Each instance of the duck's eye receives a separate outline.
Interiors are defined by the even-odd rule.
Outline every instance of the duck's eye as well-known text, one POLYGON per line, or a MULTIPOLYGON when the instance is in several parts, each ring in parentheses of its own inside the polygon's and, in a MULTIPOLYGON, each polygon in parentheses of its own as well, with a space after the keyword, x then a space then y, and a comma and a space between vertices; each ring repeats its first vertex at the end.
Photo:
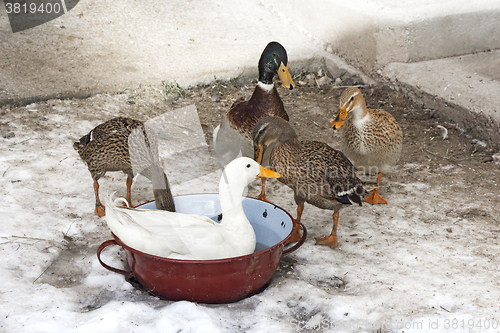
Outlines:
POLYGON ((349 102, 352 102, 354 100, 354 96, 351 96, 349 100, 349 102))
POLYGON ((249 168, 252 166, 249 164, 248 163, 246 167, 249 168))
POLYGON ((285 72, 285 69, 282 69, 282 72, 285 72))

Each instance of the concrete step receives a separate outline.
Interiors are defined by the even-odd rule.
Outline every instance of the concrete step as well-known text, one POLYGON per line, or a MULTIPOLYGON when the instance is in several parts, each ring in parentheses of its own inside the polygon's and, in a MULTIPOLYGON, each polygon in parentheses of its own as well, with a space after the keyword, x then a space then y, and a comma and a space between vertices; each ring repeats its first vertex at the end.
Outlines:
POLYGON ((280 13, 290 21, 301 27, 304 32, 324 45, 325 49, 341 56, 355 66, 370 74, 393 62, 415 62, 467 54, 500 48, 500 0, 430 0, 426 1, 412 0, 403 1, 397 0, 312 0, 308 1, 294 0, 262 0, 268 7, 280 13))
POLYGON ((391 80, 395 85, 402 86, 412 93, 414 100, 422 102, 425 107, 434 109, 441 117, 450 122, 457 125, 473 135, 490 143, 495 148, 500 141, 500 50, 455 57, 412 63, 392 63, 386 66, 382 72, 383 76, 391 80))

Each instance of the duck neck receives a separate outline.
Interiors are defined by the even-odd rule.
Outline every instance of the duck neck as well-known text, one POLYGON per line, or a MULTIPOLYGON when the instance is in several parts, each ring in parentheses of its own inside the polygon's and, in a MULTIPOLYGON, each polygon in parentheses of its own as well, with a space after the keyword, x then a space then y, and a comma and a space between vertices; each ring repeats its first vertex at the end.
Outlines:
POLYGON ((351 118, 354 125, 360 125, 366 120, 369 115, 364 101, 362 101, 362 102, 352 109, 352 116, 351 118))
POLYGON ((270 83, 266 83, 259 80, 257 84, 257 86, 263 90, 263 91, 267 93, 271 93, 274 87, 274 83, 273 85, 272 80, 270 83))
POLYGON ((241 180, 235 182, 229 181, 227 175, 223 172, 219 187, 219 195, 222 212, 222 217, 221 224, 227 227, 236 228, 243 223, 249 223, 245 216, 242 204, 242 195, 246 185, 241 180))

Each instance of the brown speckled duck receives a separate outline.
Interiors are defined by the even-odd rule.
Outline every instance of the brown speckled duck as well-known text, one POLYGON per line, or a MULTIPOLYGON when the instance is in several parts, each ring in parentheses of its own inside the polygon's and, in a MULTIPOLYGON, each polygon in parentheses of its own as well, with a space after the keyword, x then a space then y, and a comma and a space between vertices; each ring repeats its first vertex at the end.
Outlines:
MULTIPOLYGON (((286 50, 279 42, 270 42, 263 51, 258 64, 259 75, 258 82, 250 99, 246 101, 242 98, 236 102, 222 119, 221 124, 216 127, 213 134, 214 146, 217 157, 222 165, 226 165, 240 154, 247 157, 253 157, 252 135, 253 129, 258 120, 267 116, 274 116, 282 118, 288 121, 289 119, 277 90, 273 83, 273 78, 277 74, 282 82, 283 86, 291 90, 295 85, 289 71, 289 65, 286 50)), ((265 178, 262 178, 262 185, 264 189, 265 178)))
POLYGON ((127 191, 126 200, 131 206, 131 195, 130 191, 134 175, 139 173, 152 181, 155 201, 158 209, 175 211, 175 207, 167 177, 159 164, 157 140, 153 133, 139 121, 123 117, 117 117, 99 125, 72 145, 81 158, 87 165, 93 179, 96 204, 95 213, 101 217, 105 215, 105 208, 99 200, 99 186, 98 181, 107 171, 123 171, 127 176, 127 191))
POLYGON ((370 174, 377 173, 377 186, 365 200, 367 202, 371 204, 385 204, 388 202, 382 198, 378 192, 378 187, 383 173, 387 173, 398 161, 402 148, 403 135, 400 127, 395 118, 389 113, 383 110, 367 109, 365 101, 361 92, 357 87, 350 87, 343 92, 340 98, 339 112, 332 124, 333 129, 343 128, 342 134, 343 138, 343 151, 346 155, 358 169, 370 174))
MULTIPOLYGON (((287 121, 276 117, 267 117, 260 120, 255 126, 253 134, 254 140, 254 152, 256 161, 260 163, 267 149, 270 148, 269 167, 282 175, 278 180, 294 190, 294 199, 297 205, 297 220, 300 221, 304 207, 304 203, 307 202, 319 208, 333 210, 333 226, 332 231, 328 236, 316 239, 317 244, 327 245, 333 248, 337 246, 337 227, 340 209, 345 205, 351 205, 351 201, 361 205, 361 195, 364 194, 363 183, 355 176, 355 168, 345 156, 325 143, 314 141, 300 141, 292 127, 287 121)), ((300 235, 296 233, 292 240, 294 241, 300 239, 300 235)))

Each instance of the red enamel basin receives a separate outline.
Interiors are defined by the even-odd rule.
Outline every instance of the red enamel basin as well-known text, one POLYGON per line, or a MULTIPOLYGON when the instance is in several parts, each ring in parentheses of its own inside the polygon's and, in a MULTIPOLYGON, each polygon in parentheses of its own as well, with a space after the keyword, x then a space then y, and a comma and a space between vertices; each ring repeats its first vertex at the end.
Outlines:
MULTIPOLYGON (((225 303, 234 302, 263 290, 272 277, 279 263, 280 258, 298 249, 304 242, 307 236, 306 228, 299 222, 292 218, 290 214, 276 205, 252 198, 244 197, 242 203, 247 217, 254 229, 257 239, 257 248, 255 253, 249 255, 224 259, 199 261, 170 259, 151 255, 138 251, 128 246, 112 233, 114 239, 102 243, 97 252, 98 259, 103 267, 117 273, 136 278, 141 285, 152 294, 168 300, 185 300, 203 303, 225 303), (102 261, 100 256, 104 248, 111 245, 119 245, 124 247, 131 272, 109 266, 102 261), (303 235, 301 240, 291 247, 284 249, 285 245, 299 223, 303 229, 303 235)), ((174 197, 177 212, 195 214, 210 216, 215 220, 221 212, 218 194, 193 194, 174 197)), ((138 208, 157 209, 153 201, 139 206, 138 208)))

